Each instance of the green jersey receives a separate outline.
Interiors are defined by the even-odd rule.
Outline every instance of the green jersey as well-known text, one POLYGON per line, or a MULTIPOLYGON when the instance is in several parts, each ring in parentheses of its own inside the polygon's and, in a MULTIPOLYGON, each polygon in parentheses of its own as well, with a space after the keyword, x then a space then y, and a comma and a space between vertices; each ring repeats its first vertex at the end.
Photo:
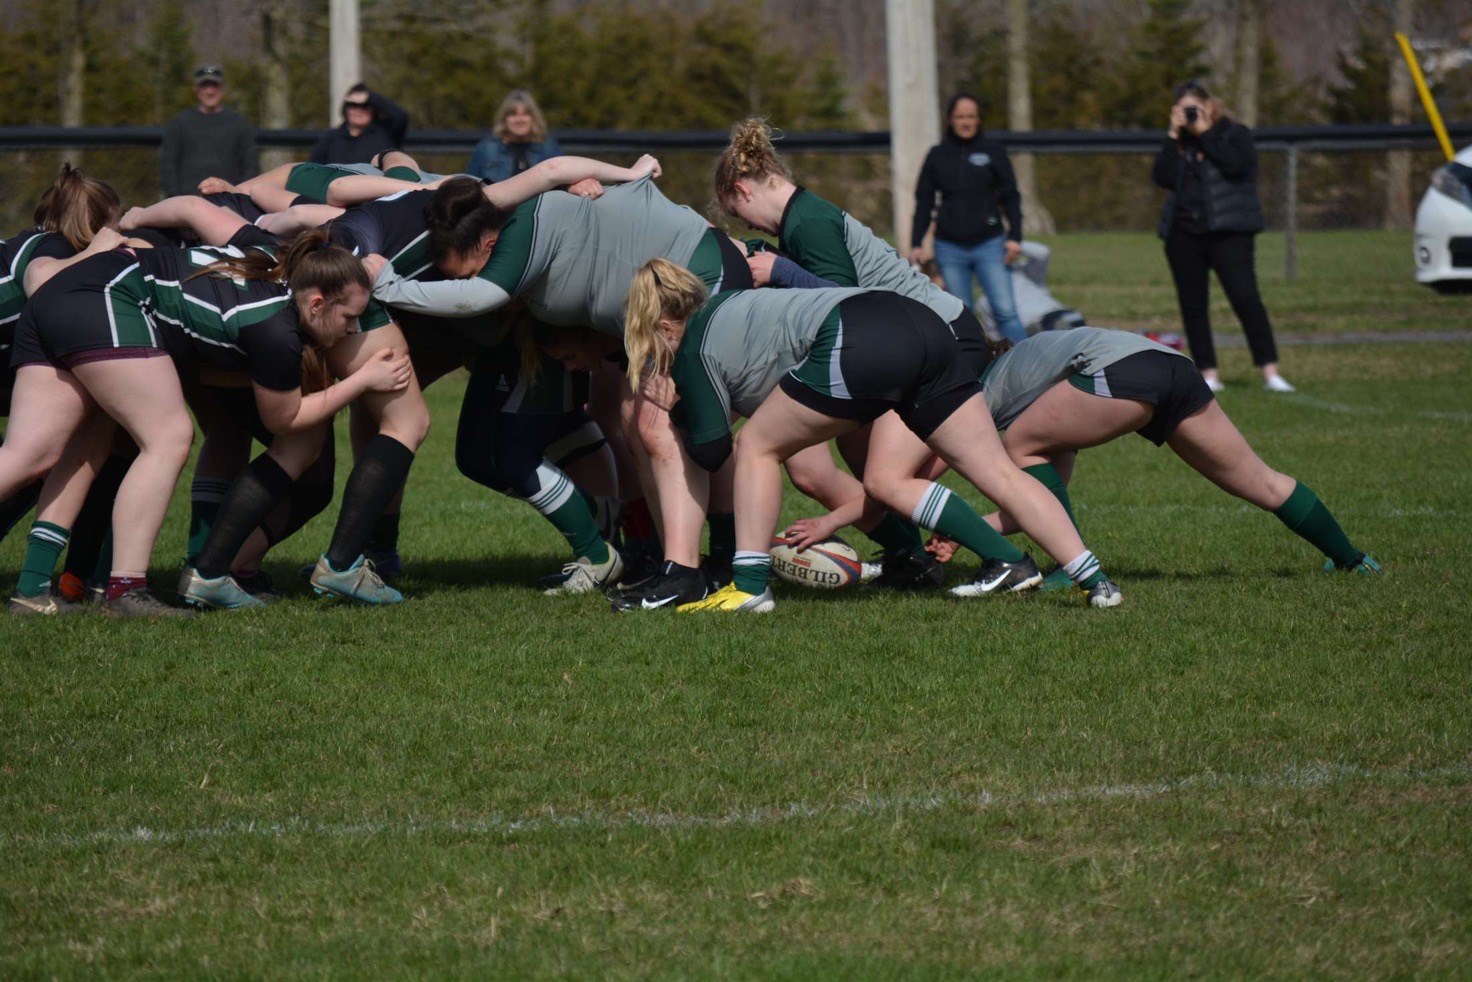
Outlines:
POLYGON ((15 327, 26 302, 23 286, 26 270, 34 259, 44 257, 69 260, 77 252, 64 237, 56 233, 32 228, 0 242, 0 357, 9 350, 15 327))
POLYGON ((1181 353, 1134 333, 1098 328, 1083 327, 1069 330, 1042 332, 1026 339, 991 363, 982 379, 987 405, 998 429, 1006 428, 1049 388, 1073 374, 1091 375, 1129 356, 1146 351, 1159 351, 1185 358, 1181 353))
POLYGON ((836 316, 839 303, 869 290, 832 288, 809 290, 735 290, 715 296, 689 320, 670 371, 683 407, 681 411, 692 444, 708 443, 729 433, 732 412, 749 417, 773 390, 783 375, 804 359, 827 320, 836 316))
POLYGON ((928 278, 912 267, 867 227, 832 203, 799 186, 789 200, 782 217, 778 248, 796 263, 815 275, 838 286, 879 289, 897 293, 922 302, 948 323, 956 319, 964 308, 961 301, 933 284, 928 278))

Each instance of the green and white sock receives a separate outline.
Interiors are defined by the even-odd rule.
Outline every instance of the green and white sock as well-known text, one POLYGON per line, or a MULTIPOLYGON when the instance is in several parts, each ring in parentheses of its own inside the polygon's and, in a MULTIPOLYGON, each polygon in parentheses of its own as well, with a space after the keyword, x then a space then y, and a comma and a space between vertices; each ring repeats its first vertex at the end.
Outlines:
POLYGON ((1031 475, 1041 483, 1059 500, 1073 525, 1077 530, 1078 524, 1071 504, 1071 500, 1067 486, 1054 465, 1050 461, 1045 463, 1023 468, 1024 473, 1031 475))
POLYGON ((910 555, 922 549, 923 545, 919 529, 916 525, 906 521, 891 513, 886 513, 877 525, 865 534, 883 548, 886 554, 899 555, 910 555))
POLYGON ((1062 567, 1064 572, 1080 587, 1088 589, 1099 583, 1104 582, 1108 579, 1095 555, 1087 550, 1062 567))
POLYGON ((1318 496, 1304 484, 1298 482, 1285 503, 1273 512, 1290 530, 1316 547, 1339 568, 1348 568, 1359 560, 1361 553, 1352 544, 1336 520, 1318 496))
POLYGON ((736 589, 753 595, 760 595, 766 590, 770 576, 771 562, 769 554, 762 552, 736 550, 733 560, 733 583, 736 589))
POLYGON ((958 542, 984 559, 995 559, 1007 563, 1020 562, 1026 558, 1024 553, 1005 539, 964 501, 939 484, 931 483, 911 517, 916 525, 935 531, 958 542))
POLYGON ((45 593, 50 587, 55 566, 70 538, 70 530, 48 522, 38 521, 33 525, 28 537, 28 545, 16 590, 24 597, 37 597, 45 593))
POLYGON ((588 558, 594 565, 608 562, 609 550, 588 507, 567 475, 545 460, 538 467, 536 473, 540 490, 527 499, 528 503, 548 520, 566 539, 578 558, 588 558))

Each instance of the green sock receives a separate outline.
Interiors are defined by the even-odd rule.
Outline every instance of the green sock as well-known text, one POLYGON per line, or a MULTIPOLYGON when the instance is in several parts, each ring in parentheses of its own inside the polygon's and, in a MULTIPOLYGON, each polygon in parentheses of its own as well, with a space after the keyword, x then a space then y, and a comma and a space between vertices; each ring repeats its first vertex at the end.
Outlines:
POLYGON ((562 534, 572 548, 575 556, 588 559, 595 564, 606 563, 610 557, 609 549, 585 501, 578 495, 574 486, 566 474, 545 460, 538 466, 536 474, 541 489, 526 500, 562 534))
POLYGON ((24 597, 34 597, 42 595, 49 589, 56 564, 70 537, 69 530, 48 522, 37 521, 32 527, 28 537, 28 545, 17 587, 18 592, 24 597))
POLYGON ((1023 468, 1024 473, 1031 475, 1041 483, 1059 500, 1073 525, 1077 530, 1078 524, 1071 504, 1071 500, 1066 484, 1059 473, 1051 462, 1044 463, 1023 468))
POLYGON ((917 526, 898 517, 891 513, 886 513, 876 527, 865 534, 883 548, 887 554, 900 555, 910 555, 923 548, 922 540, 917 526))
POLYGON ((1316 547, 1339 568, 1347 568, 1357 562, 1361 554, 1352 544, 1336 520, 1316 494, 1304 484, 1296 483, 1293 491, 1285 502, 1274 513, 1289 529, 1316 547))
POLYGON ((709 554, 714 559, 734 556, 736 550, 735 535, 734 513, 710 513, 708 517, 709 533, 709 554))
POLYGON ((1024 553, 1005 539, 965 502, 941 485, 932 483, 916 508, 911 518, 917 525, 937 532, 958 542, 984 559, 996 559, 1003 562, 1019 562, 1026 558, 1024 553))
POLYGON ((190 513, 185 564, 195 566, 198 556, 209 536, 225 497, 229 490, 232 482, 227 480, 204 478, 195 478, 191 484, 190 513))
POLYGON ((754 595, 760 595, 766 590, 770 576, 771 562, 770 557, 767 553, 736 551, 733 560, 733 584, 737 590, 754 595))

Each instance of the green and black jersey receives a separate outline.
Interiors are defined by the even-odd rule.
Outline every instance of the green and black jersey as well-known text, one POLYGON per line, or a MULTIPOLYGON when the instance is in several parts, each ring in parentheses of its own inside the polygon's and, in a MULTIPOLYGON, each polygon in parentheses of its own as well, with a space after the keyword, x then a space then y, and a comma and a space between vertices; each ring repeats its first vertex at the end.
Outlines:
POLYGON ((722 255, 714 231, 695 211, 668 201, 648 177, 609 189, 595 201, 559 191, 543 193, 520 205, 502 228, 488 263, 475 278, 429 282, 386 270, 375 283, 374 296, 382 302, 418 312, 447 317, 468 317, 504 306, 514 297, 525 297, 528 309, 540 320, 553 325, 584 325, 615 336, 622 336, 627 294, 635 271, 651 258, 663 257, 689 268, 715 289, 723 282, 722 255))
POLYGON ((303 344, 296 306, 287 287, 279 283, 231 278, 201 271, 219 261, 244 255, 240 248, 230 246, 181 249, 138 249, 135 266, 142 285, 144 310, 166 348, 178 361, 196 363, 230 371, 248 371, 253 382, 271 390, 288 391, 300 387, 303 344))
MULTIPOLYGON (((444 279, 431 259, 426 213, 435 192, 426 190, 400 192, 351 208, 327 226, 331 240, 359 256, 375 254, 385 256, 395 274, 410 279, 444 279)), ((395 317, 374 299, 359 320, 362 330, 371 330, 391 322, 395 317)))
POLYGON ((933 284, 929 279, 902 259, 895 251, 868 228, 834 204, 799 186, 789 200, 782 216, 778 249, 807 271, 838 286, 889 290, 924 303, 949 324, 955 320, 964 308, 961 301, 933 284))
POLYGON ((67 260, 76 254, 74 247, 60 234, 32 227, 0 242, 0 353, 8 351, 12 341, 16 322, 25 306, 24 278, 27 268, 34 259, 44 257, 67 260))

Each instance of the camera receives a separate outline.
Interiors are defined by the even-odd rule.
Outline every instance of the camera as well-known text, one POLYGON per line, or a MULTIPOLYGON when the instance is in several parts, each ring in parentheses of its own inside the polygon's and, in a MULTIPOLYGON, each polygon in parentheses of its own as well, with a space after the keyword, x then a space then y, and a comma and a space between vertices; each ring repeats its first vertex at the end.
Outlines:
POLYGON ((1199 119, 1201 114, 1199 108, 1195 106, 1188 106, 1184 108, 1184 116, 1188 125, 1195 125, 1199 119))

